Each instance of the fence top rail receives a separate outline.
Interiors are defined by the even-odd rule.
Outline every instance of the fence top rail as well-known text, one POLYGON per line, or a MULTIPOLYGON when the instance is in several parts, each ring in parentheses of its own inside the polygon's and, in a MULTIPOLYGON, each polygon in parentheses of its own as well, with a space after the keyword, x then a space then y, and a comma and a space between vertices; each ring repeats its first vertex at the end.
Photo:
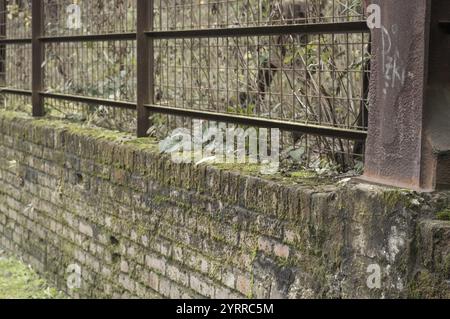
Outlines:
POLYGON ((132 40, 136 40, 136 32, 129 32, 127 33, 114 33, 102 34, 80 35, 54 36, 47 36, 39 37, 39 40, 43 42, 53 43, 62 42, 80 42, 103 41, 109 41, 132 40))
POLYGON ((207 37, 219 37, 242 36, 264 36, 290 34, 323 34, 327 33, 334 34, 347 33, 370 32, 366 22, 338 22, 339 23, 303 24, 267 26, 245 27, 218 28, 163 31, 147 31, 146 34, 153 38, 184 38, 207 37))
MULTIPOLYGON (((365 32, 369 32, 366 22, 340 22, 338 23, 332 23, 293 25, 265 26, 251 27, 219 28, 201 29, 162 31, 146 31, 145 34, 152 38, 159 39, 182 38, 221 37, 238 36, 257 36, 291 34, 319 34, 328 33, 335 34, 365 32)), ((79 35, 49 36, 43 36, 38 38, 40 41, 49 43, 66 42, 82 42, 99 41, 122 40, 136 40, 136 32, 127 32, 125 33, 111 33, 101 34, 79 35)), ((32 38, 0 38, 0 44, 10 44, 31 43, 32 38)))
MULTIPOLYGON (((259 117, 255 116, 250 116, 228 113, 223 113, 191 109, 185 109, 177 107, 170 107, 158 105, 146 105, 144 106, 152 112, 163 114, 184 116, 195 119, 199 119, 238 124, 261 127, 282 129, 288 131, 300 132, 338 138, 343 138, 360 141, 364 141, 367 137, 367 132, 363 130, 350 129, 306 123, 259 117)), ((44 97, 69 101, 87 103, 134 110, 136 109, 136 103, 123 101, 118 101, 82 96, 45 92, 38 93, 44 97)), ((21 95, 31 95, 32 91, 9 88, 1 88, 0 92, 21 95)))
POLYGON ((32 40, 32 38, 0 38, 0 44, 31 44, 32 40))
POLYGON ((307 134, 318 135, 334 138, 341 138, 358 141, 364 141, 367 137, 367 133, 365 130, 349 129, 332 126, 328 126, 299 122, 253 116, 248 116, 230 113, 223 113, 199 110, 191 109, 186 109, 175 107, 170 107, 158 105, 144 105, 152 112, 163 114, 175 115, 198 119, 237 124, 260 127, 271 128, 276 128, 287 131, 300 132, 307 134))

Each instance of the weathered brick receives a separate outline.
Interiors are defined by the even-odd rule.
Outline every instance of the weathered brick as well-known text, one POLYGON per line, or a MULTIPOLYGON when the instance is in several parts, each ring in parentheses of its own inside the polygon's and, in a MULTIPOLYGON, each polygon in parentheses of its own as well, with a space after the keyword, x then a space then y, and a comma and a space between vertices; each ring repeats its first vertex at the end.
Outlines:
POLYGON ((232 289, 235 289, 236 285, 236 279, 235 275, 231 272, 225 272, 222 276, 223 284, 228 287, 232 289))
POLYGON ((93 237, 93 230, 92 226, 86 223, 82 222, 80 222, 79 225, 79 231, 83 234, 90 237, 93 237))
POLYGON ((129 276, 122 274, 120 274, 119 277, 119 283, 126 289, 130 292, 133 293, 135 289, 135 282, 129 276))
POLYGON ((236 289, 244 295, 246 296, 250 296, 252 293, 252 286, 251 279, 244 275, 238 275, 237 278, 236 285, 236 289))
POLYGON ((160 280, 159 279, 159 275, 153 272, 151 272, 148 274, 148 278, 147 282, 149 287, 156 291, 159 291, 159 284, 160 280))
POLYGON ((122 260, 120 266, 121 271, 124 273, 128 273, 129 271, 129 265, 127 261, 126 260, 122 260))
POLYGON ((175 266, 171 265, 168 265, 167 267, 167 271, 166 273, 167 277, 174 281, 175 281, 182 285, 187 286, 189 285, 189 277, 187 273, 187 272, 181 270, 175 266))
POLYGON ((266 253, 271 253, 273 248, 273 242, 269 239, 264 237, 260 237, 258 240, 258 246, 259 250, 260 250, 266 253))
POLYGON ((274 252, 276 256, 281 258, 288 259, 290 254, 290 249, 288 246, 281 244, 275 244, 274 248, 274 252))
POLYGON ((162 258, 160 258, 153 256, 147 255, 145 258, 145 262, 148 267, 162 274, 164 274, 166 270, 166 260, 162 258))
POLYGON ((190 288, 202 295, 209 298, 213 298, 214 294, 214 288, 211 283, 206 281, 197 275, 191 274, 190 277, 190 288))
MULTIPOLYGON (((306 185, 279 182, 205 166, 177 165, 153 150, 140 150, 131 143, 125 145, 75 130, 61 122, 60 129, 38 127, 29 119, 10 119, 0 113, 0 246, 4 249, 21 253, 26 261, 49 278, 64 285, 67 265, 77 262, 83 269, 83 290, 70 292, 72 297, 120 297, 221 298, 304 298, 321 296, 332 297, 407 297, 407 290, 398 288, 409 283, 404 274, 411 257, 404 246, 392 247, 392 243, 413 242, 418 245, 416 264, 444 282, 441 269, 445 269, 446 229, 438 221, 422 226, 420 239, 409 231, 418 227, 416 219, 407 216, 432 216, 411 211, 409 206, 398 203, 398 219, 387 213, 385 190, 358 186, 339 188, 334 185, 317 188, 306 185), (353 284, 366 281, 368 255, 371 261, 390 266, 390 275, 378 293, 353 284), (347 269, 346 260, 352 260, 351 272, 337 278, 335 263, 339 262, 339 269, 347 269), (356 244, 358 249, 344 250, 344 243, 356 244), (399 249, 395 264, 390 263, 391 254, 399 249), (442 265, 431 271, 430 264, 442 265), (350 255, 342 259, 343 250, 350 255)), ((448 196, 441 195, 440 206, 448 205, 448 196)))

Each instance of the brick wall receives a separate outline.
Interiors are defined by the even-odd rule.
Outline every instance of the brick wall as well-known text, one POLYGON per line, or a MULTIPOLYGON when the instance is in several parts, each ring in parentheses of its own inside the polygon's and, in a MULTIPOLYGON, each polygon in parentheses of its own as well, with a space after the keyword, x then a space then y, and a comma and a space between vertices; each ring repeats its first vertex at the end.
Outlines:
POLYGON ((217 168, 174 163, 158 153, 155 143, 134 140, 127 142, 119 134, 93 129, 84 129, 72 124, 31 119, 11 113, 0 113, 0 246, 20 255, 49 280, 73 297, 118 298, 122 297, 171 298, 250 298, 371 297, 448 296, 450 229, 449 223, 429 220, 438 205, 448 205, 448 194, 420 197, 413 193, 354 183, 338 184, 333 183, 311 186, 301 181, 287 178, 275 180, 263 179, 217 168), (381 286, 372 290, 367 286, 368 266, 378 264, 381 270, 381 286), (81 287, 74 289, 67 289, 70 265, 77 265, 81 271, 81 287))

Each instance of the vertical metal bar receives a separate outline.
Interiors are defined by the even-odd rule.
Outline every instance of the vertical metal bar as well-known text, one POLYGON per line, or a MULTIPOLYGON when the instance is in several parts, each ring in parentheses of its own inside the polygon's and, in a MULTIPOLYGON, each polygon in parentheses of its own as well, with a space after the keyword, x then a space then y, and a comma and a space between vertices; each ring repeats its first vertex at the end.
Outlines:
POLYGON ((153 40, 145 34, 145 31, 151 31, 153 28, 153 16, 154 0, 137 0, 137 85, 137 137, 144 137, 148 135, 148 131, 150 127, 150 112, 145 106, 145 104, 154 104, 154 45, 153 40))
POLYGON ((45 114, 43 99, 39 92, 43 90, 43 70, 42 65, 45 58, 44 45, 39 39, 43 34, 44 27, 43 4, 43 0, 33 0, 32 5, 32 110, 33 116, 37 117, 44 116, 45 114))
MULTIPOLYGON (((6 44, 1 44, 0 47, 0 86, 5 86, 7 85, 6 80, 6 44)), ((6 0, 0 0, 0 38, 6 38, 7 34, 6 31, 7 15, 7 11, 6 0)))

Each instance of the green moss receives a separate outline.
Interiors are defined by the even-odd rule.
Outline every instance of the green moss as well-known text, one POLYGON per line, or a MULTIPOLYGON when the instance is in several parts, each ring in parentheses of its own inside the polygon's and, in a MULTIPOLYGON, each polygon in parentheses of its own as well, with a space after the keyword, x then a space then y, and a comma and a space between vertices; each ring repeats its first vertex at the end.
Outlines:
POLYGON ((56 289, 49 287, 45 280, 41 279, 36 273, 24 264, 14 258, 3 256, 5 257, 0 257, 0 299, 61 299, 66 297, 63 294, 58 292, 56 289))
POLYGON ((129 141, 126 141, 125 144, 130 145, 131 145, 137 149, 142 150, 158 150, 158 146, 157 141, 153 138, 136 138, 129 141))
POLYGON ((448 299, 450 296, 449 290, 446 286, 445 281, 433 276, 427 272, 419 272, 413 282, 409 285, 408 290, 408 297, 414 299, 428 299, 443 298, 448 299))
POLYGON ((321 177, 317 175, 314 171, 308 170, 303 170, 291 172, 286 173, 281 170, 277 173, 266 175, 261 174, 261 170, 263 166, 259 164, 240 163, 236 163, 232 164, 211 164, 216 168, 229 171, 237 171, 243 174, 251 176, 257 176, 261 178, 288 185, 297 184, 312 186, 317 186, 331 184, 334 182, 329 178, 321 177))
MULTIPOLYGON (((254 299, 255 281, 255 274, 251 266, 251 269, 249 269, 250 275, 251 273, 250 282, 250 290, 248 293, 246 297, 248 299, 254 299)), ((256 260, 258 256, 258 250, 259 250, 257 246, 255 246, 251 252, 250 254, 251 258, 251 264, 252 266, 256 260)), ((244 254, 246 253, 244 249, 244 254)))
MULTIPOLYGON (((75 121, 65 120, 49 116, 37 119, 33 118, 28 115, 16 112, 7 111, 1 112, 0 117, 10 119, 21 119, 27 121, 33 120, 32 125, 35 127, 46 127, 53 128, 58 131, 66 130, 70 133, 82 135, 96 139, 100 139, 126 145, 133 150, 136 150, 160 153, 158 141, 153 138, 136 138, 133 134, 110 130, 98 127, 94 127, 75 121)), ((291 172, 281 172, 269 175, 261 175, 262 166, 258 164, 242 163, 225 164, 204 163, 224 170, 233 171, 237 171, 245 175, 254 176, 259 176, 265 179, 285 184, 301 184, 311 186, 318 186, 332 183, 332 179, 318 177, 314 172, 306 170, 291 172)), ((100 156, 99 161, 106 165, 112 165, 109 161, 102 162, 102 158, 100 156)), ((195 154, 194 153, 187 155, 190 161, 195 154)), ((113 167, 118 163, 112 163, 113 167)))
POLYGON ((445 261, 444 261, 442 269, 444 274, 446 275, 444 276, 450 277, 450 254, 449 254, 445 257, 445 261))
POLYGON ((390 190, 383 192, 383 200, 386 205, 387 208, 392 210, 393 209, 397 207, 398 205, 402 205, 408 208, 412 206, 411 201, 408 195, 412 195, 411 194, 410 190, 396 189, 394 190, 390 190))
POLYGON ((157 195, 155 196, 154 196, 153 200, 156 205, 161 205, 162 203, 169 202, 170 200, 170 198, 166 196, 161 195, 157 195))
POLYGON ((94 127, 81 124, 81 123, 68 120, 63 120, 48 116, 42 118, 34 119, 27 115, 21 113, 8 111, 2 111, 0 117, 8 119, 19 119, 28 120, 33 119, 33 126, 38 127, 49 127, 63 130, 67 130, 71 133, 86 135, 94 138, 117 142, 120 142, 134 146, 138 149, 152 149, 157 145, 155 139, 149 138, 136 138, 133 134, 110 130, 98 127, 94 127))
POLYGON ((448 208, 442 211, 437 213, 436 216, 438 220, 449 221, 450 221, 450 208, 448 208))
POLYGON ((222 164, 213 164, 214 167, 225 170, 237 171, 249 174, 259 174, 261 169, 261 165, 256 164, 240 163, 241 164, 237 163, 229 164, 226 163, 222 164))
POLYGON ((317 174, 315 172, 307 170, 303 170, 299 171, 293 172, 290 174, 292 178, 296 179, 298 178, 302 179, 317 178, 317 174))

